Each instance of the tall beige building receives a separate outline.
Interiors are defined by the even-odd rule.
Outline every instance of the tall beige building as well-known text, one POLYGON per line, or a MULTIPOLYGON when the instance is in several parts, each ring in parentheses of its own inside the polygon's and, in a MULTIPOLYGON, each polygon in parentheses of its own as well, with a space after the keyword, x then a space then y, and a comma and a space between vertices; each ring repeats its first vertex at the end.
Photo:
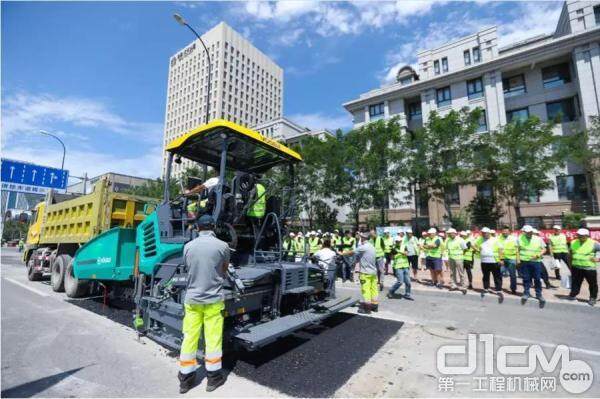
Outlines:
MULTIPOLYGON (((222 22, 201 36, 210 53, 212 71, 209 121, 215 119, 224 119, 246 126, 256 125, 283 116, 283 70, 268 57, 242 36, 225 23, 222 22)), ((190 130, 206 122, 206 98, 208 91, 208 62, 205 50, 198 39, 170 57, 163 148, 172 140, 183 135, 190 130)), ((173 164, 173 176, 178 177, 192 162, 185 160, 180 164, 173 164)), ((163 156, 163 175, 165 170, 166 156, 163 156)))

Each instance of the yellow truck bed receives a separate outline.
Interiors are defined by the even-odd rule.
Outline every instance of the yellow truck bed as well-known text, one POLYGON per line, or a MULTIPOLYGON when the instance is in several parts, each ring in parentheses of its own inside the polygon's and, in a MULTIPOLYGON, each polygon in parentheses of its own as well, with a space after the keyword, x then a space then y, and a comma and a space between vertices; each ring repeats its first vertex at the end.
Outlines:
POLYGON ((101 180, 96 185, 93 193, 54 203, 56 199, 49 192, 45 202, 38 205, 35 221, 31 226, 28 236, 27 244, 42 245, 53 244, 84 243, 105 230, 118 226, 135 228, 145 217, 144 208, 146 204, 156 205, 157 201, 153 199, 114 192, 111 191, 107 180, 101 180))

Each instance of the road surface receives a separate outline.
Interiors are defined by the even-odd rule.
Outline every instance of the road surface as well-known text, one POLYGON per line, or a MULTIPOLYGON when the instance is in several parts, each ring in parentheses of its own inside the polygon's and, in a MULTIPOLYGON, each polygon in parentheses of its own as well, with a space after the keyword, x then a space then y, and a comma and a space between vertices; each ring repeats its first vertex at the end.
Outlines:
MULTIPOLYGON (((370 316, 358 316, 354 308, 333 317, 321 326, 316 326, 279 341, 257 352, 226 355, 227 384, 209 396, 227 397, 290 396, 312 397, 483 396, 563 396, 571 394, 558 383, 553 388, 511 391, 483 373, 482 346, 478 347, 476 375, 446 377, 436 368, 436 354, 441 345, 465 345, 469 333, 494 334, 494 346, 539 344, 549 357, 558 343, 570 346, 570 358, 585 361, 594 371, 594 383, 584 396, 600 396, 600 310, 581 303, 564 303, 550 301, 545 309, 540 310, 534 300, 522 307, 516 297, 508 297, 502 306, 491 295, 483 299, 476 293, 463 294, 432 289, 413 283, 414 301, 382 298, 379 312, 370 316)), ((14 248, 2 248, 1 270, 2 372, 2 396, 88 397, 161 397, 178 395, 177 355, 146 338, 139 339, 130 327, 131 311, 105 307, 99 298, 69 300, 62 294, 54 293, 47 282, 30 282, 14 248)), ((338 294, 358 295, 358 288, 354 283, 338 284, 338 294)), ((207 396, 204 380, 186 396, 207 396)), ((543 373, 538 369, 531 378, 549 378, 558 374, 543 373)), ((451 366, 466 363, 465 356, 448 360, 451 366)), ((493 375, 500 376, 495 369, 493 375)))

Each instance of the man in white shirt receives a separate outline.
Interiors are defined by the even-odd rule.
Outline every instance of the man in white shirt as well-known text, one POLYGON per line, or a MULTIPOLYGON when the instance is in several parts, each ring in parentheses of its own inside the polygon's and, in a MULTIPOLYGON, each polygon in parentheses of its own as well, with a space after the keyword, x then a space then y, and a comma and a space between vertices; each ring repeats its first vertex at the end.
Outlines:
POLYGON ((322 248, 316 252, 313 256, 316 261, 318 266, 325 272, 327 281, 327 290, 331 297, 335 298, 335 290, 336 268, 336 258, 337 254, 331 248, 331 241, 329 237, 323 238, 322 248))

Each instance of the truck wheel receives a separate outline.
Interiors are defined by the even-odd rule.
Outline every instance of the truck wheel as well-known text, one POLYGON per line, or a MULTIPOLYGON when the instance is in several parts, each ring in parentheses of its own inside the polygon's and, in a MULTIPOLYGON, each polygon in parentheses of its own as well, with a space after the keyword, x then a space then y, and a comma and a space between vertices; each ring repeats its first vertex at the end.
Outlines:
POLYGON ((69 255, 58 255, 52 264, 51 273, 51 284, 53 291, 58 292, 64 292, 64 278, 67 266, 70 262, 71 258, 69 255))
POLYGON ((73 260, 71 260, 68 265, 65 273, 64 280, 64 286, 66 294, 69 298, 77 298, 81 297, 85 295, 89 288, 89 283, 86 281, 77 279, 74 275, 73 264, 73 260))
POLYGON ((34 261, 35 260, 31 259, 27 262, 27 272, 28 280, 31 281, 40 281, 42 277, 42 273, 36 272, 34 268, 34 261))

